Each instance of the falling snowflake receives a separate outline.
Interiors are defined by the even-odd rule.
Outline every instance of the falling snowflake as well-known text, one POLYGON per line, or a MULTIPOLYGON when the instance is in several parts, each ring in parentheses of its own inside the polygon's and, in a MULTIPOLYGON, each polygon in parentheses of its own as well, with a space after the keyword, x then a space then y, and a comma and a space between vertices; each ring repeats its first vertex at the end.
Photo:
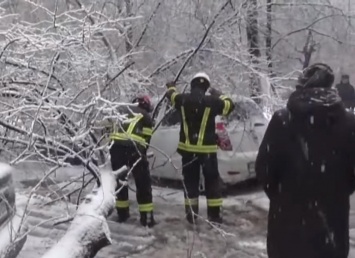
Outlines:
POLYGON ((310 124, 314 124, 314 116, 311 116, 310 119, 310 124))

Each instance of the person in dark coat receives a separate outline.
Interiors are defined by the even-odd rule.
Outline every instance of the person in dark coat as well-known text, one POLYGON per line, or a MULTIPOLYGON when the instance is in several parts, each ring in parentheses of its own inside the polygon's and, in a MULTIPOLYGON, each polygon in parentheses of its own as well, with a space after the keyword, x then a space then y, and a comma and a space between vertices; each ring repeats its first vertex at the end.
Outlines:
POLYGON ((347 109, 352 109, 352 111, 355 107, 355 89, 350 83, 349 79, 349 75, 345 74, 341 76, 341 81, 340 83, 336 85, 336 87, 341 98, 344 104, 347 109))
POLYGON ((347 258, 349 250, 349 197, 354 192, 355 179, 354 175, 355 147, 355 116, 346 110, 336 90, 332 88, 334 77, 332 69, 324 64, 314 64, 305 70, 299 80, 299 84, 288 100, 287 107, 276 112, 270 122, 259 150, 256 162, 256 173, 270 201, 268 220, 267 249, 269 258, 347 258))

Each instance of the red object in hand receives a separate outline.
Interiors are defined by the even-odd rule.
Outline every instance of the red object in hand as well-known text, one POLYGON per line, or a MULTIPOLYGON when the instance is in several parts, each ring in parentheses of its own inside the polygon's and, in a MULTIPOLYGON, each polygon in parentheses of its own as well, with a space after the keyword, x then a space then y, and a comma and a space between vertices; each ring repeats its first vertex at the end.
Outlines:
POLYGON ((223 122, 219 122, 217 123, 216 124, 217 143, 217 144, 220 149, 226 151, 232 151, 233 149, 228 133, 223 122))

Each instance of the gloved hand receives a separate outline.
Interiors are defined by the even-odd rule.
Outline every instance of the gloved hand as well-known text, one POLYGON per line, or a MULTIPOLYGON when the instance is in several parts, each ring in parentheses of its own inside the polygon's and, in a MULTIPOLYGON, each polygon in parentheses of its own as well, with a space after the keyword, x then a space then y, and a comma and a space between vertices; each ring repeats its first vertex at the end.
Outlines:
POLYGON ((214 88, 210 87, 209 91, 212 96, 218 96, 223 95, 221 94, 223 93, 218 90, 214 88))
POLYGON ((171 81, 169 82, 168 83, 167 81, 166 86, 168 89, 176 87, 176 86, 175 82, 171 81))

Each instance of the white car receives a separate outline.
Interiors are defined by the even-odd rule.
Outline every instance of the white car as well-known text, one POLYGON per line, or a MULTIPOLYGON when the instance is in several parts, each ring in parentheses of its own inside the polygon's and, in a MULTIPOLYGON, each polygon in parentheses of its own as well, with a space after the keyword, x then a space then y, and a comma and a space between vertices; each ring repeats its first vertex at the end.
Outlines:
MULTIPOLYGON (((228 118, 216 117, 216 132, 219 137, 219 146, 217 154, 219 170, 222 181, 227 185, 231 185, 256 177, 254 167, 258 149, 266 129, 269 121, 266 117, 261 109, 252 99, 240 96, 233 96, 232 98, 236 106, 234 110, 228 118)), ((181 166, 181 156, 176 152, 179 139, 180 122, 178 110, 172 109, 169 114, 163 120, 161 124, 153 135, 150 143, 152 147, 147 151, 153 154, 149 160, 150 163, 151 175, 163 179, 178 180, 182 179, 181 166)), ((160 121, 169 108, 166 103, 159 108, 156 121, 160 121)))

